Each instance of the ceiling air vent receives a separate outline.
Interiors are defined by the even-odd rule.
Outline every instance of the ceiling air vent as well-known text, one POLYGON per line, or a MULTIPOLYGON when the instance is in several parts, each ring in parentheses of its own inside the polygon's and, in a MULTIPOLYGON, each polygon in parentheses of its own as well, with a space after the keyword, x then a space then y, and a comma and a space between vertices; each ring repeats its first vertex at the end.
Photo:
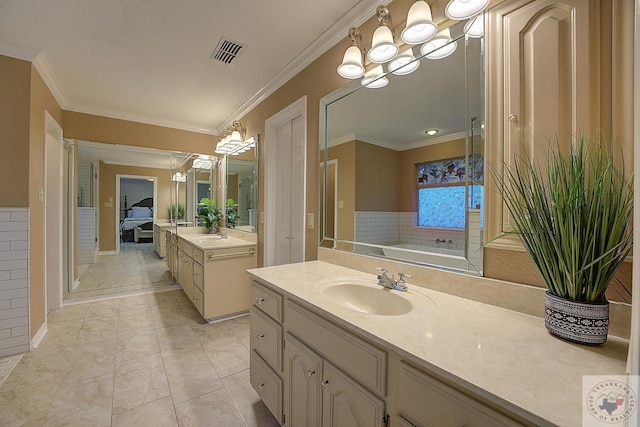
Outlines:
POLYGON ((230 66, 234 65, 236 60, 244 50, 247 46, 243 44, 233 41, 223 36, 218 43, 213 53, 210 57, 210 59, 216 60, 230 66))

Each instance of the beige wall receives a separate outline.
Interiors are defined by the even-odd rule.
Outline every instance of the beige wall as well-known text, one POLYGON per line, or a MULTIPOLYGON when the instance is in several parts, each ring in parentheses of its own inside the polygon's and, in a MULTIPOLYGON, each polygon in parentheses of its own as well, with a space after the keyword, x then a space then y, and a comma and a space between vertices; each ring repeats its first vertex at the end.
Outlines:
POLYGON ((24 61, 0 55, 0 115, 0 145, 2 152, 0 156, 0 207, 27 207, 29 203, 29 141, 30 123, 31 63, 24 61))
POLYGON ((63 114, 64 134, 65 138, 77 139, 104 143, 128 145, 141 147, 207 154, 214 154, 215 146, 219 140, 216 136, 170 128, 99 116, 69 111, 64 110, 63 114))
POLYGON ((41 242, 44 235, 44 204, 39 201, 39 189, 44 188, 45 140, 45 110, 49 113, 58 124, 62 126, 62 112, 61 108, 44 82, 35 67, 31 65, 30 128, 29 181, 29 213, 30 217, 29 232, 29 280, 30 328, 31 335, 35 334, 46 321, 44 312, 46 295, 44 281, 45 262, 44 257, 44 247, 41 242))
POLYGON ((30 333, 31 337, 45 324, 44 250, 41 239, 44 234, 44 204, 39 201, 38 192, 40 188, 44 188, 44 163, 45 111, 48 111, 58 124, 62 124, 62 110, 33 65, 26 61, 0 56, 0 91, 3 95, 0 99, 0 143, 2 147, 2 156, 0 156, 0 205, 4 207, 28 207, 30 219, 29 226, 29 287, 30 333))
POLYGON ((355 211, 395 212, 399 210, 400 196, 398 185, 400 170, 400 155, 398 151, 362 142, 357 140, 355 157, 357 160, 355 174, 355 211))
POLYGON ((168 218, 167 209, 170 203, 171 182, 170 171, 166 169, 147 168, 139 167, 115 165, 100 162, 99 205, 99 251, 113 251, 116 247, 116 210, 119 214, 119 205, 116 192, 116 180, 118 174, 134 176, 157 177, 157 199, 154 208, 157 218, 168 218), (109 198, 113 198, 112 207, 105 207, 105 203, 109 202, 109 198))

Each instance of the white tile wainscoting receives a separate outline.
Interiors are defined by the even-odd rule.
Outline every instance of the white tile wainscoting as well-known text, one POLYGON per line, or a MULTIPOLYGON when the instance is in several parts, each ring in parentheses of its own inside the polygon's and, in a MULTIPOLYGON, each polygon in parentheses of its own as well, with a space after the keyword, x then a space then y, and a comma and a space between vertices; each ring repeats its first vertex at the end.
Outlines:
POLYGON ((0 208, 0 357, 21 353, 29 351, 29 334, 28 279, 28 222, 29 212, 27 208, 0 208))

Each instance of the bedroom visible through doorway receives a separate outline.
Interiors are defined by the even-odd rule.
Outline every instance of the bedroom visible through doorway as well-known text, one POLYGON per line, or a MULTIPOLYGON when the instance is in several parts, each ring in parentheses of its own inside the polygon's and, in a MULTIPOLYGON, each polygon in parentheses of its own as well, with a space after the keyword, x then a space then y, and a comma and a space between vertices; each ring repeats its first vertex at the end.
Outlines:
POLYGON ((116 246, 116 254, 120 252, 120 246, 124 243, 137 243, 152 242, 153 236, 153 223, 158 216, 154 208, 157 194, 157 178, 150 176, 118 175, 116 192, 119 208, 116 214, 117 229, 116 246))

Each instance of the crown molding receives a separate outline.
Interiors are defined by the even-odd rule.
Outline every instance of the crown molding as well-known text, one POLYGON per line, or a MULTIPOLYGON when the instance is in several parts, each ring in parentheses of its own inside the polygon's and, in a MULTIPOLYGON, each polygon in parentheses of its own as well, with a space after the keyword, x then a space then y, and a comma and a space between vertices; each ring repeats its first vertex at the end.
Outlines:
POLYGON ((328 50, 344 39, 350 28, 359 26, 375 15, 376 8, 380 5, 388 5, 393 0, 385 0, 381 3, 370 0, 362 0, 338 20, 283 69, 237 109, 223 122, 224 126, 219 131, 232 121, 241 119, 277 90, 285 84, 328 50))
POLYGON ((67 97, 63 89, 53 71, 48 61, 44 52, 40 52, 32 62, 34 66, 39 73, 43 80, 62 109, 65 109, 69 102, 67 97))
POLYGON ((466 137, 466 131, 450 134, 406 144, 392 142, 380 139, 367 135, 355 133, 350 133, 343 135, 328 142, 328 146, 329 148, 343 144, 354 140, 398 151, 403 151, 441 143, 464 138, 466 137))

